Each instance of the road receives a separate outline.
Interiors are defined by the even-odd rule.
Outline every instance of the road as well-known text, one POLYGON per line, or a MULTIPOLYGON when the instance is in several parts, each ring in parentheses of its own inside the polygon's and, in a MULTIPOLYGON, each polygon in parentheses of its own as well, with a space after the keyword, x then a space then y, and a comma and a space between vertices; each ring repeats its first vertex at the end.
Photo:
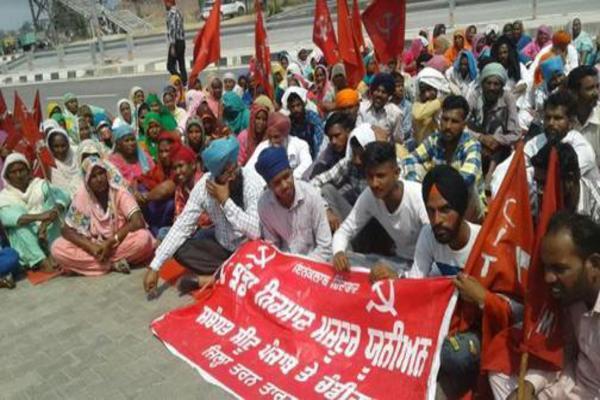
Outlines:
MULTIPOLYGON (((86 80, 50 82, 44 84, 7 86, 2 88, 8 101, 12 103, 12 92, 16 87, 30 105, 36 88, 39 87, 43 98, 53 99, 70 90, 82 96, 82 101, 99 105, 113 111, 118 99, 127 96, 130 87, 138 85, 150 90, 161 91, 166 81, 166 74, 137 75, 129 77, 99 78, 86 80)), ((498 1, 457 6, 455 15, 457 24, 462 26, 472 23, 483 25, 493 22, 500 24, 505 20, 524 19, 526 25, 535 25, 525 19, 531 15, 531 1, 515 0, 498 1)), ((269 30, 269 41, 272 49, 280 49, 282 45, 289 44, 284 47, 290 50, 301 44, 309 44, 312 36, 312 18, 299 16, 305 20, 303 26, 293 27, 281 26, 282 20, 269 30)), ((546 0, 538 2, 538 16, 554 16, 556 23, 567 22, 566 13, 577 13, 584 16, 584 25, 586 12, 598 11, 597 0, 546 0)), ((408 38, 417 28, 434 26, 434 23, 448 21, 447 9, 439 9, 409 12, 407 18, 408 38)), ((224 34, 221 42, 223 54, 234 53, 242 55, 245 49, 253 49, 253 32, 224 34)), ((136 56, 149 58, 165 59, 165 45, 155 44, 136 48, 136 56)), ((109 55, 116 57, 125 57, 122 50, 108 50, 109 55)), ((83 54, 78 56, 85 60, 89 55, 83 54)), ((74 65, 70 61, 67 65, 74 65)), ((187 46, 191 47, 191 41, 187 46)))

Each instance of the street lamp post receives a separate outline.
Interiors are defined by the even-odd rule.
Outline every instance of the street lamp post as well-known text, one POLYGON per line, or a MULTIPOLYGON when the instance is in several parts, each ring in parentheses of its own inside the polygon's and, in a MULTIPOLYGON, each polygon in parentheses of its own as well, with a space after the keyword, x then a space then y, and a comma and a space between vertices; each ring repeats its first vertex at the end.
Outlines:
POLYGON ((532 0, 532 19, 534 19, 534 21, 537 17, 537 0, 532 0))
POLYGON ((455 14, 456 0, 449 0, 449 25, 452 27, 456 26, 455 25, 455 14))
POLYGON ((97 7, 96 0, 90 0, 91 10, 91 18, 90 23, 92 30, 93 38, 97 41, 99 49, 100 57, 100 62, 103 66, 104 62, 104 49, 102 37, 101 33, 99 31, 99 23, 97 13, 97 7))

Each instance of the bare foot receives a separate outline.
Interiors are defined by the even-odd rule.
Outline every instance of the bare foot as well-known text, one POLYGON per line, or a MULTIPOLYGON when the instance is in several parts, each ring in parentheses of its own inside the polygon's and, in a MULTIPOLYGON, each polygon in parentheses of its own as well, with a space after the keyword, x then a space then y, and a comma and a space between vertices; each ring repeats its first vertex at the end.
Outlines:
POLYGON ((38 269, 40 272, 44 272, 49 273, 53 272, 57 269, 58 265, 54 259, 50 256, 51 257, 48 257, 38 264, 38 269))

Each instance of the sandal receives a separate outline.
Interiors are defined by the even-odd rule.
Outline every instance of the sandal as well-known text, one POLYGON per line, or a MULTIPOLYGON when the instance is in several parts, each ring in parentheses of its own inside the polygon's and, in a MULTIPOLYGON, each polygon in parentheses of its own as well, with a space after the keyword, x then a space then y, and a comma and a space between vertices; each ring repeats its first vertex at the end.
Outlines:
POLYGON ((124 259, 113 263, 112 269, 116 272, 122 273, 125 274, 130 274, 130 267, 128 262, 124 259))

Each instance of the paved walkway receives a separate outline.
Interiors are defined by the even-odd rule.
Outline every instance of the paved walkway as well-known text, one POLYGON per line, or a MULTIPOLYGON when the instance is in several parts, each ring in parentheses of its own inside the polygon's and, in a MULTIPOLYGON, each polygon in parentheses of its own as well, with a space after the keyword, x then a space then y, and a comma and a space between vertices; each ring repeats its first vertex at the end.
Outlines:
POLYGON ((169 288, 156 300, 148 301, 142 290, 143 270, 136 270, 129 275, 113 274, 98 278, 60 277, 39 286, 31 286, 27 280, 21 280, 15 290, 0 290, 0 399, 112 399, 226 399, 231 398, 218 388, 205 382, 191 367, 171 354, 150 332, 149 323, 163 313, 192 302, 189 296, 180 297, 176 288, 169 288))

